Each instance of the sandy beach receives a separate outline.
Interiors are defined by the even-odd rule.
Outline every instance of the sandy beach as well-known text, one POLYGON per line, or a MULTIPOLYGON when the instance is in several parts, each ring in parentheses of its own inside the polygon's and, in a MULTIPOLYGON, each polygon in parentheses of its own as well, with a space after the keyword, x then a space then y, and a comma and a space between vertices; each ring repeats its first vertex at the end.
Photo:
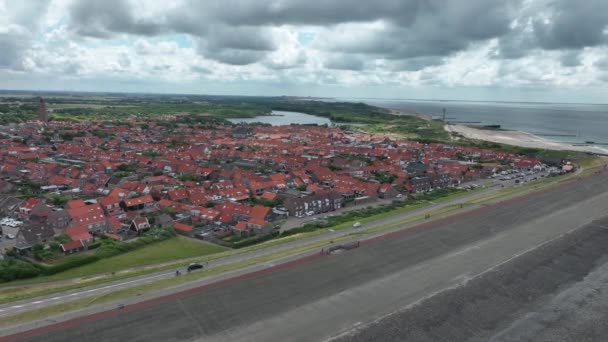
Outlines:
POLYGON ((597 147, 591 145, 587 146, 579 146, 566 143, 549 140, 529 133, 518 131, 489 130, 479 129, 463 125, 451 125, 449 124, 444 127, 447 131, 457 133, 467 138, 517 146, 543 149, 558 150, 564 150, 595 153, 606 155, 608 154, 608 150, 597 147))

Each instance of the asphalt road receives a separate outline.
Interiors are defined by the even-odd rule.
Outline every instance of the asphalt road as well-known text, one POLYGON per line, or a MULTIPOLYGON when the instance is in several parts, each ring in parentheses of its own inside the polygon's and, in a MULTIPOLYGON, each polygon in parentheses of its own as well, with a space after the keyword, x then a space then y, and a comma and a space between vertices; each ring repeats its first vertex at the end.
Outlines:
POLYGON ((313 260, 276 271, 202 290, 173 295, 163 300, 78 321, 74 323, 66 322, 33 333, 26 339, 26 335, 13 336, 12 339, 35 341, 70 341, 84 339, 95 341, 179 341, 203 339, 209 341, 315 341, 327 339, 379 318, 450 288, 457 287, 491 268, 495 267, 606 214, 608 207, 608 177, 604 174, 546 192, 512 201, 451 220, 426 224, 420 229, 399 232, 365 243, 357 249, 313 260))

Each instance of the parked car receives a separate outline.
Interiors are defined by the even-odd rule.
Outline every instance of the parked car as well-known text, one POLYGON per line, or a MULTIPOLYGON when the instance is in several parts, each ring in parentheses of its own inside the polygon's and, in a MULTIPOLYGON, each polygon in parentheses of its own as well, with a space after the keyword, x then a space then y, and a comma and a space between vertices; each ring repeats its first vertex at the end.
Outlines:
POLYGON ((359 222, 356 222, 353 224, 353 228, 357 228, 362 226, 363 225, 359 222))
POLYGON ((12 234, 6 234, 6 238, 9 239, 15 239, 15 236, 12 234))
POLYGON ((188 272, 199 269, 202 269, 203 267, 203 265, 196 263, 191 263, 188 267, 188 269, 187 267, 188 272))

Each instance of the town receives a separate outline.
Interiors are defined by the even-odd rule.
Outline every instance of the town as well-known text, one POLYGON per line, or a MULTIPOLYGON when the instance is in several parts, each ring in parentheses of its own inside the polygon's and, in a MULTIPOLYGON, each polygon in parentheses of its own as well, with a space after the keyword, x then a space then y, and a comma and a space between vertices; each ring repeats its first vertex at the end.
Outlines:
POLYGON ((571 171, 573 166, 561 160, 541 160, 500 151, 440 143, 425 144, 336 126, 302 125, 275 126, 256 124, 232 124, 217 120, 208 114, 170 114, 143 120, 132 117, 120 122, 104 121, 92 122, 48 121, 42 107, 40 119, 2 127, 0 145, 0 189, 3 195, 0 204, 3 231, 2 254, 11 252, 41 260, 84 251, 97 246, 100 238, 126 242, 156 227, 170 229, 176 233, 229 247, 238 247, 241 241, 262 241, 278 231, 297 227, 308 217, 324 213, 347 211, 349 207, 406 200, 427 193, 477 187, 474 182, 506 174, 520 172, 522 176, 544 170, 551 163, 555 172, 571 171))

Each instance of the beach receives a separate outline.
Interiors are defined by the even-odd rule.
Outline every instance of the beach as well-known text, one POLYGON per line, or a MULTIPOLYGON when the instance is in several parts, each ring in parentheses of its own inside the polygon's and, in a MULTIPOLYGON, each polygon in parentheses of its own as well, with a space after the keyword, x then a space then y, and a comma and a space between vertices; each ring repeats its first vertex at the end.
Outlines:
POLYGON ((567 143, 554 141, 537 136, 533 134, 519 131, 481 129, 463 125, 446 124, 445 128, 447 131, 459 134, 466 138, 487 141, 516 146, 552 150, 563 150, 593 153, 608 155, 608 150, 591 145, 580 146, 567 143))

